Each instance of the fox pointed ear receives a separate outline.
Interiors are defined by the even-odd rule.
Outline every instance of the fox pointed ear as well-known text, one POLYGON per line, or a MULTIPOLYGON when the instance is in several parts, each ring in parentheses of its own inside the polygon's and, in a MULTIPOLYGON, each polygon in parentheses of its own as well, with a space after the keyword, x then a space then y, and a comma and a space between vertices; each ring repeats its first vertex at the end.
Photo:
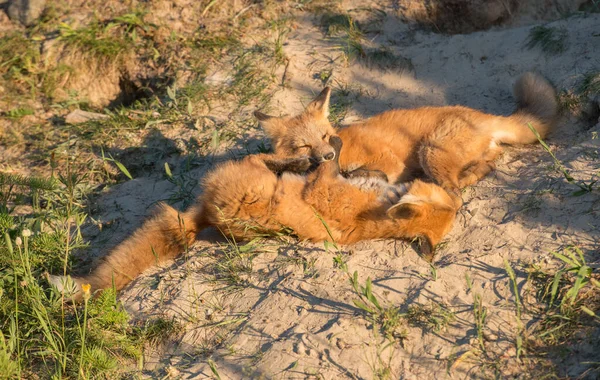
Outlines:
POLYGON ((422 214, 422 206, 425 202, 411 194, 407 194, 401 198, 399 202, 390 207, 386 212, 389 217, 398 219, 401 218, 411 218, 416 217, 422 214))
POLYGON ((321 115, 326 118, 329 116, 329 107, 331 92, 331 87, 325 87, 317 97, 306 107, 306 111, 320 114, 321 115))
POLYGON ((257 119, 262 127, 270 138, 275 138, 282 133, 285 127, 284 123, 280 123, 280 118, 273 116, 268 115, 258 111, 254 111, 254 115, 257 119))
POLYGON ((265 114, 259 111, 255 111, 253 114, 257 119, 258 121, 263 122, 268 122, 268 121, 276 118, 276 117, 265 114))

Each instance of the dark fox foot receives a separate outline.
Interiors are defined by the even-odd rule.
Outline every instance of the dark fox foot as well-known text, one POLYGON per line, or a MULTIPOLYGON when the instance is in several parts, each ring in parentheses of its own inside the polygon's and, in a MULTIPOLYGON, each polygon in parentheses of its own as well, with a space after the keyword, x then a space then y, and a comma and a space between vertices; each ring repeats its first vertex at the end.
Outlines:
POLYGON ((382 180, 388 183, 388 178, 386 174, 379 170, 359 169, 355 169, 355 170, 343 173, 345 178, 377 178, 382 180))
POLYGON ((310 169, 312 164, 308 156, 302 156, 304 157, 282 159, 278 160, 265 160, 265 163, 268 169, 277 174, 288 172, 299 174, 304 174, 310 169))
POLYGON ((335 160, 339 159, 340 154, 341 150, 343 144, 341 138, 337 136, 331 136, 329 140, 329 144, 334 148, 335 154, 335 160))

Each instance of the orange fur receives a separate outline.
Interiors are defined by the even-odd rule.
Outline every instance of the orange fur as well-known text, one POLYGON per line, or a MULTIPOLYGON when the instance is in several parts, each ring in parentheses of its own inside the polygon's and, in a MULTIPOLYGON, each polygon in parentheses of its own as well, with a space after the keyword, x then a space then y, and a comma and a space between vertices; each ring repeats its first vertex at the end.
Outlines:
MULTIPOLYGON (((431 256, 433 248, 451 228, 460 202, 436 185, 415 181, 405 195, 406 187, 395 187, 379 179, 355 180, 344 179, 340 174, 337 162, 329 161, 322 164, 313 172, 307 175, 285 173, 279 176, 272 172, 264 162, 280 159, 272 155, 261 154, 246 157, 240 161, 223 163, 203 179, 204 192, 190 209, 181 213, 166 205, 161 205, 157 213, 129 238, 110 253, 102 264, 88 276, 74 279, 77 285, 90 283, 93 289, 103 289, 113 285, 119 290, 143 271, 159 262, 176 257, 195 239, 197 232, 208 226, 216 226, 224 235, 238 239, 246 239, 290 228, 301 240, 320 241, 331 239, 320 218, 324 220, 336 242, 343 244, 353 243, 361 240, 379 238, 422 239, 424 255, 431 256)), ((61 276, 50 276, 50 282, 60 287, 65 282, 61 276)))
MULTIPOLYGON (((557 121, 558 105, 554 88, 541 76, 528 72, 519 78, 513 88, 519 109, 508 117, 488 114, 462 106, 434 107, 387 111, 363 122, 340 129, 338 133, 344 144, 339 160, 342 170, 348 173, 358 169, 384 172, 391 183, 399 183, 413 179, 422 171, 442 187, 454 191, 476 182, 494 168, 494 161, 501 152, 500 144, 527 144, 538 141, 526 124, 530 123, 543 138, 551 131, 557 121)), ((330 90, 326 89, 307 108, 301 115, 290 118, 275 118, 261 114, 260 120, 269 136, 273 139, 276 153, 287 155, 298 154, 299 140, 304 147, 303 154, 315 154, 326 143, 317 137, 333 133, 327 119, 327 108, 330 90)))

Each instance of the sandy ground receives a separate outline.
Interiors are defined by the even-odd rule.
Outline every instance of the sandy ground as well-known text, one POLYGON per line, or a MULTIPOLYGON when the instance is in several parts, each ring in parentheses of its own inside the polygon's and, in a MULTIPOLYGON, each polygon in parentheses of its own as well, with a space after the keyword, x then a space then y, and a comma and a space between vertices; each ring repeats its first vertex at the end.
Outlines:
MULTIPOLYGON (((165 373, 184 378, 213 377, 208 359, 213 360, 221 378, 375 378, 386 373, 393 379, 489 377, 495 372, 473 354, 477 335, 473 314, 473 295, 478 294, 487 310, 486 349, 499 365, 501 377, 526 377, 526 364, 515 359, 514 340, 517 328, 513 293, 504 266, 504 258, 514 265, 520 291, 527 292, 524 263, 552 261, 550 252, 574 243, 595 261, 600 237, 600 199, 597 192, 576 197, 571 194, 578 189, 567 182, 555 170, 550 156, 538 144, 524 147, 507 147, 496 171, 463 193, 464 203, 456 223, 436 259, 437 276, 433 276, 430 268, 407 243, 389 240, 366 242, 343 248, 350 272, 358 271, 361 284, 371 277, 378 300, 385 306, 398 306, 403 313, 412 305, 430 306, 433 302, 445 305, 456 318, 443 330, 406 326, 407 339, 390 344, 353 301, 357 299, 344 273, 333 267, 334 252, 327 252, 322 244, 265 242, 251 262, 251 272, 241 274, 234 289, 216 266, 226 260, 227 244, 207 233, 182 260, 145 273, 121 293, 121 300, 135 318, 175 317, 185 325, 184 332, 145 358, 144 367, 149 378, 165 373), (468 289, 467 276, 474 284, 468 289)), ((573 88, 583 75, 600 64, 600 15, 573 16, 547 25, 568 30, 568 49, 560 55, 546 56, 538 47, 530 50, 524 47, 531 26, 499 29, 465 35, 446 36, 416 30, 400 22, 388 8, 380 34, 371 41, 411 60, 413 69, 383 71, 358 64, 345 65, 333 41, 325 37, 315 18, 298 19, 283 49, 291 61, 288 70, 288 87, 278 92, 270 108, 283 114, 298 112, 323 85, 314 75, 323 70, 333 70, 329 85, 349 90, 353 103, 343 123, 361 119, 388 109, 461 104, 494 113, 509 114, 513 108, 511 85, 519 74, 533 69, 548 77, 559 88, 573 88)), ((109 248, 137 226, 154 201, 167 198, 176 187, 158 175, 136 179, 117 186, 98 200, 99 221, 114 223, 96 239, 109 248)), ((598 139, 591 138, 600 131, 600 125, 590 126, 565 117, 548 144, 577 179, 587 179, 598 172, 598 139)), ((553 362, 563 375, 579 376, 588 367, 570 364, 584 361, 598 361, 593 348, 553 362)), ((525 309, 523 321, 526 331, 533 331, 537 321, 525 309)), ((210 159, 189 174, 199 179, 213 164, 210 159)), ((175 165, 185 158, 171 157, 175 165)), ((260 132, 247 138, 262 139, 260 132)))

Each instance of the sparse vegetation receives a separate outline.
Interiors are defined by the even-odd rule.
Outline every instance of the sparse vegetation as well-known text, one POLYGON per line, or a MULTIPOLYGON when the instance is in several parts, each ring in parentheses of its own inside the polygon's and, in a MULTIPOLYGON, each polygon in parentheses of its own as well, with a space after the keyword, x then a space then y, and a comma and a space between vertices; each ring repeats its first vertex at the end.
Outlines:
POLYGON ((529 37, 526 43, 526 47, 532 49, 539 46, 544 53, 550 55, 554 55, 562 53, 567 49, 567 40, 568 34, 565 29, 545 26, 536 26, 530 29, 529 37))
POLYGON ((567 182, 580 188, 581 189, 573 193, 574 196, 579 196, 593 191, 597 188, 596 184, 599 180, 593 177, 588 180, 576 180, 570 173, 570 172, 561 162, 555 155, 550 148, 541 137, 537 131, 529 123, 528 125, 529 129, 534 133, 540 143, 546 152, 548 152, 552 158, 554 162, 556 170, 563 175, 567 182))

